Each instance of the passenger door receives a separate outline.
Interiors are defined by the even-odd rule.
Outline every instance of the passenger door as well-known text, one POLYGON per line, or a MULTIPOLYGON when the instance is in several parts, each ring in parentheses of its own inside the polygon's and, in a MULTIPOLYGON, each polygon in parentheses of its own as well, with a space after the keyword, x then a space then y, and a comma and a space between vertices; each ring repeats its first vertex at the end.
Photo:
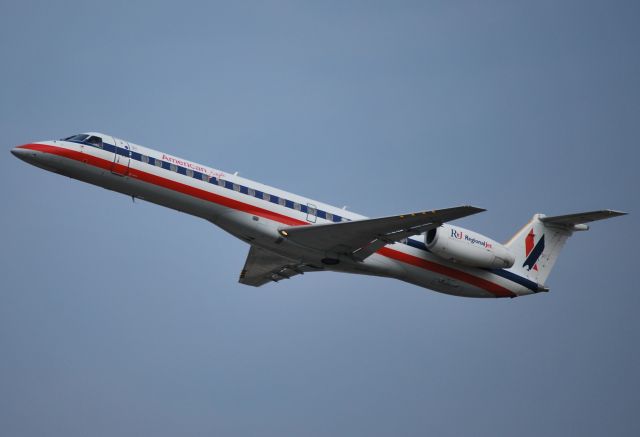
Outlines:
POLYGON ((116 148, 114 158, 112 165, 111 172, 117 175, 123 176, 127 176, 129 172, 130 163, 131 157, 131 152, 130 147, 128 143, 122 140, 114 139, 116 148))

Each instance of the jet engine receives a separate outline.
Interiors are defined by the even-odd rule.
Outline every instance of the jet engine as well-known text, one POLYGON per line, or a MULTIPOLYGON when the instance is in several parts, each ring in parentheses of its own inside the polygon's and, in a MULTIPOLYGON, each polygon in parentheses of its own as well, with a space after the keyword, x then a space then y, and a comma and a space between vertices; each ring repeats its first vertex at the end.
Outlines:
POLYGON ((425 233, 425 243, 430 252, 439 257, 449 261, 473 267, 488 268, 509 268, 515 263, 514 255, 504 246, 480 234, 458 227, 444 224, 425 233))

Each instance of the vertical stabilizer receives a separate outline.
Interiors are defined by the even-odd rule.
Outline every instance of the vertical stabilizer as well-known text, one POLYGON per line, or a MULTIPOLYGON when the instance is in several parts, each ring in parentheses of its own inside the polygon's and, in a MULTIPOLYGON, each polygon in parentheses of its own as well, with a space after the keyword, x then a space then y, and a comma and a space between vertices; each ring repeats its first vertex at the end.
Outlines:
POLYGON ((515 258, 515 264, 508 270, 543 285, 548 277, 567 239, 576 231, 584 231, 590 228, 583 223, 624 215, 625 213, 609 210, 602 210, 568 215, 547 217, 543 214, 535 214, 528 224, 517 232, 505 246, 511 251, 515 258))

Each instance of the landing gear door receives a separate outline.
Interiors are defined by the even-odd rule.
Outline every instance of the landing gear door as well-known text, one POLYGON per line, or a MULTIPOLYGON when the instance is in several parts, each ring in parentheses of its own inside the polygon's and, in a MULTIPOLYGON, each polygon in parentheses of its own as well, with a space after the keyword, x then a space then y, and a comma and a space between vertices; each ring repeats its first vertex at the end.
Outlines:
POLYGON ((111 169, 112 173, 122 176, 126 176, 129 174, 129 170, 131 157, 131 152, 130 147, 128 143, 122 140, 114 139, 116 148, 114 156, 114 160, 111 169))
POLYGON ((308 203, 307 204, 307 215, 306 220, 311 223, 316 223, 317 217, 317 208, 314 204, 308 203))

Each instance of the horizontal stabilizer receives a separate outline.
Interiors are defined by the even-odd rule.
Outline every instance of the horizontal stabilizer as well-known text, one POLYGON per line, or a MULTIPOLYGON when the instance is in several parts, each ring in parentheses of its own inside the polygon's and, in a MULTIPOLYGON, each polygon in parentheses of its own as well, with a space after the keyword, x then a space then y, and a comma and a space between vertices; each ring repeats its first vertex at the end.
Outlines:
POLYGON ((566 226, 571 226, 599 220, 611 218, 627 214, 628 213, 612 210, 601 210, 588 212, 565 215, 545 217, 540 217, 540 221, 546 224, 566 226))

